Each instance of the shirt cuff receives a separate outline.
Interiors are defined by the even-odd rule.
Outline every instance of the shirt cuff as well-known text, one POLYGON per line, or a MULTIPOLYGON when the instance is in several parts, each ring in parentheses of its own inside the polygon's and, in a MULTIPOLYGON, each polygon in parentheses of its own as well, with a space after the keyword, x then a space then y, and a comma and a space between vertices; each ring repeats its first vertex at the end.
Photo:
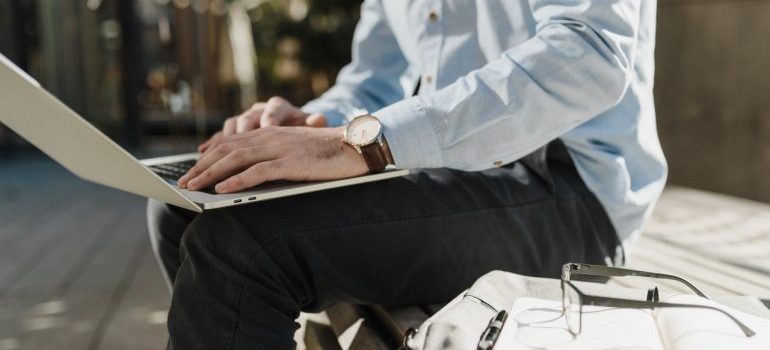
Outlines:
POLYGON ((372 114, 381 121, 384 128, 383 132, 394 159, 396 167, 403 169, 426 168, 437 168, 442 166, 442 159, 437 137, 427 114, 419 98, 415 97, 396 103, 372 114))

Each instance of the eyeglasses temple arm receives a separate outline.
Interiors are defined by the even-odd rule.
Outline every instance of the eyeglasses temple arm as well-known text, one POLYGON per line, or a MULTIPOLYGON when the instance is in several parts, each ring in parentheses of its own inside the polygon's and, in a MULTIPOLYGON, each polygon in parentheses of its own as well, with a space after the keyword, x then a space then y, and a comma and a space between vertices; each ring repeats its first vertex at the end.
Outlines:
POLYGON ((586 295, 582 295, 583 300, 583 304, 612 307, 625 308, 655 308, 666 307, 689 308, 711 309, 719 312, 730 318, 743 332, 748 337, 753 337, 756 333, 742 322, 727 312, 715 307, 704 305, 683 304, 671 303, 650 302, 646 301, 629 300, 605 297, 601 297, 586 295))
POLYGON ((698 295, 704 298, 708 298, 705 294, 692 284, 686 280, 673 275, 664 274, 621 268, 598 265, 583 264, 579 264, 579 268, 570 270, 570 274, 578 274, 600 276, 623 277, 630 276, 634 276, 665 279, 674 280, 684 284, 690 288, 694 292, 698 295))

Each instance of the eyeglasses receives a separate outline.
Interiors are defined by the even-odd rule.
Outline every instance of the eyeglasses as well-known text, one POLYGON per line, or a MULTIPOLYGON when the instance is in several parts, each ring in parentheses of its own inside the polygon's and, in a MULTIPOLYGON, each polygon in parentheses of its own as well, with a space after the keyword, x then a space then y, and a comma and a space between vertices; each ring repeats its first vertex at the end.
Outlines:
POLYGON ((579 335, 582 330, 582 323, 583 305, 589 305, 622 308, 660 308, 664 307, 693 308, 714 310, 723 314, 732 320, 743 332, 748 337, 755 335, 754 331, 730 314, 718 308, 702 305, 672 303, 658 302, 658 292, 657 287, 650 290, 646 301, 605 297, 586 294, 577 288, 570 280, 572 275, 587 275, 611 277, 638 276, 673 280, 678 281, 686 285, 698 295, 708 299, 705 294, 689 282, 676 276, 649 272, 597 265, 570 263, 563 265, 561 281, 563 312, 570 332, 575 335, 579 335))

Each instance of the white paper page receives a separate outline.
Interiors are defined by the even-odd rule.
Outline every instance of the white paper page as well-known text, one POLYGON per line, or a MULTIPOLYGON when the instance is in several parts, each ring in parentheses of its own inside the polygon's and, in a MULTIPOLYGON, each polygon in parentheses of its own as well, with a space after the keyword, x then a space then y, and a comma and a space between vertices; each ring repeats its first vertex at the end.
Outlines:
POLYGON ((717 311, 701 309, 671 308, 660 308, 656 310, 655 315, 662 340, 667 350, 697 350, 722 349, 737 350, 749 349, 766 350, 770 349, 770 320, 747 314, 702 298, 691 295, 679 295, 664 299, 666 302, 688 304, 699 304, 717 307, 731 314, 753 330, 757 334, 748 339, 736 324, 726 316, 717 311))
POLYGON ((632 309, 615 309, 592 306, 583 306, 582 332, 576 338, 568 330, 565 318, 561 315, 562 309, 562 302, 531 298, 520 298, 514 304, 494 349, 499 350, 540 349, 574 349, 607 350, 612 349, 635 350, 647 349, 662 350, 663 348, 650 310, 632 309))

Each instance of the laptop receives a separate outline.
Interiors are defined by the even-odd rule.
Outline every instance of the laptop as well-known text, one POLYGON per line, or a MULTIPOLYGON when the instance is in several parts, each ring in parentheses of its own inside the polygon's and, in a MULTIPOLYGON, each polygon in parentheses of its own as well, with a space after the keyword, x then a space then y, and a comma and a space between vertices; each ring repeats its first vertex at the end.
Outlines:
POLYGON ((40 84, 0 53, 0 122, 5 125, 80 178, 141 196, 154 199, 196 212, 301 194, 311 192, 387 179, 407 175, 409 170, 389 169, 380 173, 332 181, 308 182, 277 182, 267 183, 238 193, 224 194, 202 191, 193 191, 177 188, 176 180, 194 164, 198 157, 198 153, 182 154, 143 160, 137 159, 40 86, 40 84))

